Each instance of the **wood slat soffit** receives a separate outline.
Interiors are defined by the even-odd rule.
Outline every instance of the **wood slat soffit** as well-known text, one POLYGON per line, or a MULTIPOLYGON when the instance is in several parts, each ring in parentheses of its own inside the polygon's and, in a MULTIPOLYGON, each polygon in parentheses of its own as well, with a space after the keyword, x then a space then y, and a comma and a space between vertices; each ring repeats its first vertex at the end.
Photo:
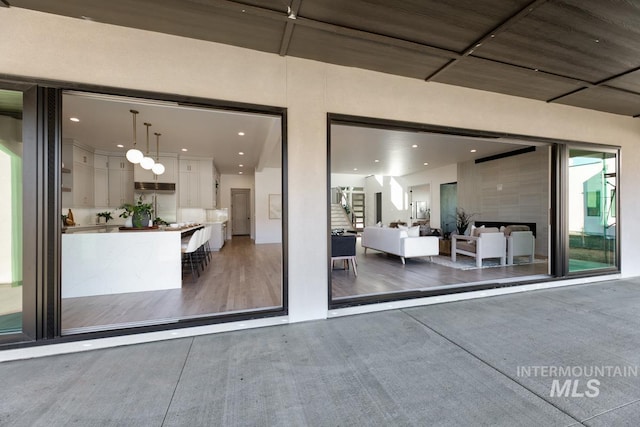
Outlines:
POLYGON ((276 54, 293 56, 409 77, 564 104, 629 116, 640 116, 640 2, 608 0, 410 0, 400 2, 393 0, 248 0, 242 1, 220 0, 71 0, 53 2, 48 0, 0 0, 11 6, 227 44, 276 54))

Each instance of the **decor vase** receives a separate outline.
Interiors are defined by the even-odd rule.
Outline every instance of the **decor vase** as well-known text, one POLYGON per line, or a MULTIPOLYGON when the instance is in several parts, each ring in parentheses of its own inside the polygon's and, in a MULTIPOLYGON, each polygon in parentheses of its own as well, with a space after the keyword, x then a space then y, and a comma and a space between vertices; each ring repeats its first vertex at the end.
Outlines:
POLYGON ((146 213, 134 213, 132 217, 132 224, 134 228, 140 228, 147 227, 149 224, 150 218, 150 214, 145 212, 146 213))

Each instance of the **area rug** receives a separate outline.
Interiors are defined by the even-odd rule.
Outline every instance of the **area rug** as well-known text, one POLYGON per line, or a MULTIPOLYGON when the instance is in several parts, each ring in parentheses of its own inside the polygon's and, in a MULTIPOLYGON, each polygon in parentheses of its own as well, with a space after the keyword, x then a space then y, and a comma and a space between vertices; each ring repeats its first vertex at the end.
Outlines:
MULTIPOLYGON (((457 261, 453 263, 450 256, 437 255, 432 258, 432 262, 439 265, 461 270, 471 270, 483 268, 506 267, 501 265, 499 259, 487 259, 483 260, 482 267, 477 267, 475 259, 473 258, 461 255, 457 256, 457 261)), ((528 260, 523 258, 523 261, 519 262, 515 261, 514 265, 532 264, 528 260)), ((547 262, 546 260, 540 259, 534 259, 533 265, 534 264, 547 262)))

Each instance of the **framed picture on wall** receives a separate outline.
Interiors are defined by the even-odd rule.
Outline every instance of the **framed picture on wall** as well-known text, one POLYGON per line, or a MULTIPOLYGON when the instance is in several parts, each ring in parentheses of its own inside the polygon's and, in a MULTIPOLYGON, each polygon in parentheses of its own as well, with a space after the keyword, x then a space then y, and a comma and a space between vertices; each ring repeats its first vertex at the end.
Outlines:
POLYGON ((282 210, 281 196, 280 194, 269 194, 269 219, 281 219, 281 208, 282 210))
POLYGON ((426 201, 420 201, 416 202, 416 219, 427 219, 427 205, 426 201))

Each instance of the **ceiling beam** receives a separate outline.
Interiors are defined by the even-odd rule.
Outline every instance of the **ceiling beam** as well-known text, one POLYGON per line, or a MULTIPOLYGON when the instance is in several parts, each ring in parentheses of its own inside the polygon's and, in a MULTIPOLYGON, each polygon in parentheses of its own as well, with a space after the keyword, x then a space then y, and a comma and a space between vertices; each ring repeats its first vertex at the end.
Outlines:
POLYGON ((470 55, 478 48, 492 40, 499 34, 505 31, 517 22, 524 18, 547 1, 548 0, 535 0, 504 21, 471 44, 460 54, 460 56, 451 61, 427 77, 425 81, 429 81, 456 64, 457 62, 470 55))
POLYGON ((609 89, 615 90, 632 94, 639 95, 637 92, 608 85, 606 84, 616 79, 620 78, 638 71, 640 71, 640 67, 636 67, 631 69, 600 81, 585 87, 560 95, 549 100, 546 102, 553 102, 557 100, 574 94, 583 90, 587 89, 591 87, 605 87, 609 89))
POLYGON ((284 33, 281 42, 279 52, 279 56, 287 56, 288 51, 296 21, 297 21, 297 14, 300 8, 302 0, 293 0, 290 6, 292 16, 296 18, 292 18, 289 16, 286 24, 284 33))
MULTIPOLYGON (((298 9, 294 7, 296 0, 294 0, 291 7, 296 13, 296 17, 294 24, 325 31, 330 33, 374 42, 436 56, 447 58, 457 58, 461 55, 458 52, 434 46, 356 29, 302 17, 297 14, 298 9)), ((283 22, 287 22, 292 21, 284 9, 280 12, 262 7, 254 6, 231 0, 189 0, 193 3, 221 9, 244 13, 283 22)))

